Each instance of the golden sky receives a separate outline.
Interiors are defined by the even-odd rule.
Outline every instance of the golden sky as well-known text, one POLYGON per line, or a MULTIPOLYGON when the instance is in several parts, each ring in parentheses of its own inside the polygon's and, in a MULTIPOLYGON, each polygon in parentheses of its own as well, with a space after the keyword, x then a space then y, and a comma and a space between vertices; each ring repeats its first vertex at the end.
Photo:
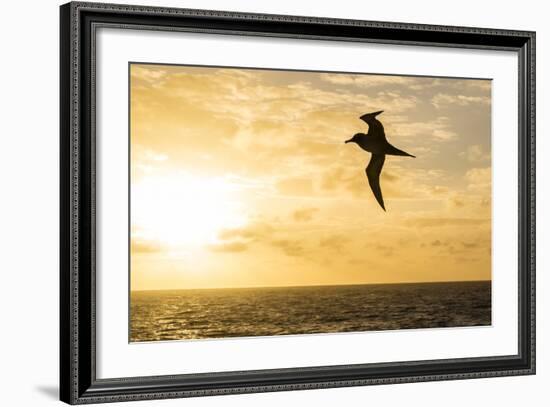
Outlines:
POLYGON ((491 279, 491 81, 393 76, 132 64, 130 68, 131 84, 131 290, 415 282, 491 279), (364 171, 371 155, 354 144, 344 144, 355 132, 367 132, 368 127, 358 116, 376 110, 385 110, 378 118, 384 124, 388 141, 418 158, 387 156, 380 182, 388 212, 381 210, 369 187, 364 171))

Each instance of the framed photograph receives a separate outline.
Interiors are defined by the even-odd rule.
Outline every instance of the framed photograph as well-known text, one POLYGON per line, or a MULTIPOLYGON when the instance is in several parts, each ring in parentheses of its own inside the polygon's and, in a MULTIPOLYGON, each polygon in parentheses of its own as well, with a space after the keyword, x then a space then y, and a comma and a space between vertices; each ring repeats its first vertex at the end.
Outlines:
POLYGON ((73 404, 458 379, 535 374, 535 33, 504 30, 73 2, 61 6, 61 267, 60 274, 61 400, 73 404))

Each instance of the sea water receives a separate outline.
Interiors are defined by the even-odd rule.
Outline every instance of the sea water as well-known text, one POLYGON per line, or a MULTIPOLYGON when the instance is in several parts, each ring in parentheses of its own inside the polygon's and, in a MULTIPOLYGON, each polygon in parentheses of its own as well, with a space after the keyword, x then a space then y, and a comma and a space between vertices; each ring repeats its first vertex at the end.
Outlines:
POLYGON ((158 291, 135 291, 131 293, 130 320, 130 342, 147 341, 305 334, 448 327, 482 326, 491 324, 491 281, 474 282, 421 283, 409 284, 357 285, 213 289, 168 290, 158 291))

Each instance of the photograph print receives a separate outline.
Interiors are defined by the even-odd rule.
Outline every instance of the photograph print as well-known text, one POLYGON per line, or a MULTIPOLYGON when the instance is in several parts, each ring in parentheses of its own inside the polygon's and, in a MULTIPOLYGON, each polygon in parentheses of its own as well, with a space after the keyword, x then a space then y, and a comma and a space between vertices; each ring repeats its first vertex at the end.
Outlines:
POLYGON ((137 63, 129 63, 129 174, 130 214, 129 218, 130 282, 129 342, 139 342, 418 329, 453 328, 491 325, 492 246, 491 119, 491 79, 457 78, 137 63))

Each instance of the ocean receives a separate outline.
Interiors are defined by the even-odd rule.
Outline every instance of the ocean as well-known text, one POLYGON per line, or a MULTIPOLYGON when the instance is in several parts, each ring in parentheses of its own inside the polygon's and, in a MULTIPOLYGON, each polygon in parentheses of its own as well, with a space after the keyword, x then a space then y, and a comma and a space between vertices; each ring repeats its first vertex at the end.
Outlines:
POLYGON ((130 318, 130 342, 171 340, 263 336, 299 334, 350 332, 447 327, 485 326, 491 324, 491 281, 469 282, 320 286, 174 290, 152 291, 135 291, 131 293, 130 318))

